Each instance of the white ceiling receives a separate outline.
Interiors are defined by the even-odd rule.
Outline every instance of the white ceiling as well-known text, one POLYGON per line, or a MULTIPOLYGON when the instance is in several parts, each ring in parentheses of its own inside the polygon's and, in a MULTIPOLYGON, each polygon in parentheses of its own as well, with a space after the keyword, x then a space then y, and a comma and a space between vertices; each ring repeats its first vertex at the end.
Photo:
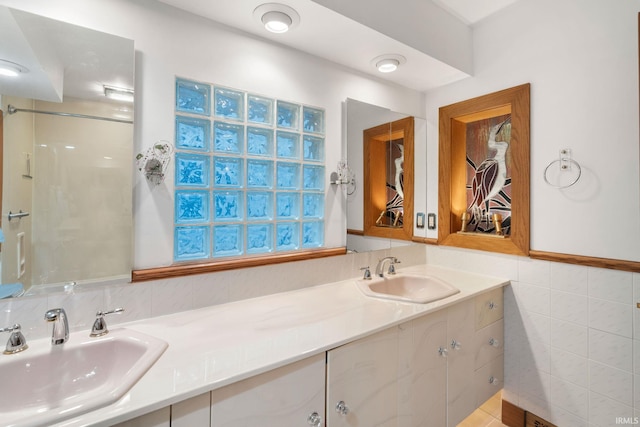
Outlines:
MULTIPOLYGON (((296 49, 301 50, 348 67, 409 88, 423 91, 465 78, 468 74, 416 48, 414 44, 399 41, 350 17, 345 16, 323 5, 331 2, 315 0, 274 0, 292 7, 300 16, 300 24, 286 34, 272 34, 267 32, 253 15, 253 10, 269 0, 157 0, 175 7, 296 49), (379 73, 372 63, 373 59, 384 54, 399 54, 408 59, 396 72, 387 74, 379 73)), ((478 21, 518 0, 406 0, 405 5, 414 2, 429 2, 447 11, 463 24, 469 26, 478 21)), ((383 16, 387 11, 372 10, 371 0, 349 0, 351 8, 354 2, 360 2, 370 16, 377 13, 383 16)), ((415 22, 420 25, 418 17, 415 22)), ((441 41, 445 46, 447 41, 441 41)))
POLYGON ((21 79, 0 78, 0 94, 56 102, 61 102, 63 97, 77 98, 104 102, 103 84, 124 88, 133 88, 134 44, 131 40, 50 19, 37 15, 0 6, 0 58, 23 65, 29 70, 21 79))

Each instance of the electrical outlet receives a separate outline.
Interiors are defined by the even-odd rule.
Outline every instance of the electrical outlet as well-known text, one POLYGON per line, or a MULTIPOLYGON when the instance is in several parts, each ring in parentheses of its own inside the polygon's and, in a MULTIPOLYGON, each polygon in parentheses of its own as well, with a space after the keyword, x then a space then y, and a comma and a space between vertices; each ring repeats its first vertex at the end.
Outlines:
POLYGON ((433 230, 436 228, 436 214, 434 213, 429 213, 427 217, 427 225, 428 229, 433 230))

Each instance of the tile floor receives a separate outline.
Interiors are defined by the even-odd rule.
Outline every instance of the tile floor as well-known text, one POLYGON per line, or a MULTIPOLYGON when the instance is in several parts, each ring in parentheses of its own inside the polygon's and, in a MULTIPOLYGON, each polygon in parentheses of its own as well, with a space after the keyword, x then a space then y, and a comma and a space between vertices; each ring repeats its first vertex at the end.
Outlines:
POLYGON ((501 411, 502 405, 501 396, 501 392, 498 392, 491 398, 481 406, 468 417, 460 423, 457 427, 508 427, 501 422, 501 411))

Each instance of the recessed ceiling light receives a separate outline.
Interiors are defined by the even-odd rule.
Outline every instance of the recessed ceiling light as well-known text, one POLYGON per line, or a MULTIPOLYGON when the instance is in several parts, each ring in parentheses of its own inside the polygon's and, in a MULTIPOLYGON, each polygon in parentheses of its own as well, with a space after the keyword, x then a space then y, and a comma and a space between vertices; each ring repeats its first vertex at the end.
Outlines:
POLYGON ((386 54, 377 57, 372 60, 371 64, 376 67, 377 70, 382 73, 389 73, 395 71, 398 67, 406 62, 406 58, 404 56, 395 54, 386 54))
POLYGON ((299 23, 300 18, 297 12, 292 7, 277 3, 267 3, 259 6, 254 10, 253 15, 255 19, 269 31, 275 33, 283 33, 295 27, 299 23))
POLYGON ((107 85, 103 85, 104 89, 104 93, 106 97, 119 101, 130 102, 134 102, 134 91, 130 89, 120 88, 112 86, 107 85))
POLYGON ((0 76, 12 77, 16 77, 23 73, 27 73, 30 71, 26 67, 14 62, 5 60, 0 58, 0 76))
POLYGON ((289 15, 281 12, 275 11, 271 11, 264 14, 261 19, 266 29, 271 32, 276 33, 283 33, 289 30, 290 25, 292 24, 292 20, 289 15))

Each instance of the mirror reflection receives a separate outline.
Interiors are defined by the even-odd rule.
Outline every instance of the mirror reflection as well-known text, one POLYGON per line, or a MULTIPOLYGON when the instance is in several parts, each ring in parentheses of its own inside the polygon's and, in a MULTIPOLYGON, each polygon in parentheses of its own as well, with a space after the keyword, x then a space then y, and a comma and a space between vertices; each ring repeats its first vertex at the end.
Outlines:
POLYGON ((134 52, 133 41, 2 6, 0 10, 0 36, 4 37, 0 51, 0 68, 4 60, 19 65, 21 69, 17 76, 0 76, 0 93, 2 116, 0 139, 2 150, 2 217, 0 225, 4 239, 0 247, 1 275, 0 298, 39 292, 75 284, 129 280, 132 263, 133 81, 134 73, 134 52))
POLYGON ((378 106, 352 99, 346 99, 346 119, 347 157, 349 166, 356 178, 355 190, 347 198, 347 250, 358 252, 383 249, 396 245, 410 244, 414 234, 413 214, 417 210, 414 204, 414 182, 423 182, 426 178, 426 158, 420 155, 414 155, 416 147, 421 147, 420 153, 424 152, 426 144, 426 121, 420 118, 416 118, 378 106), (424 179, 416 180, 416 175, 424 175, 424 179))

